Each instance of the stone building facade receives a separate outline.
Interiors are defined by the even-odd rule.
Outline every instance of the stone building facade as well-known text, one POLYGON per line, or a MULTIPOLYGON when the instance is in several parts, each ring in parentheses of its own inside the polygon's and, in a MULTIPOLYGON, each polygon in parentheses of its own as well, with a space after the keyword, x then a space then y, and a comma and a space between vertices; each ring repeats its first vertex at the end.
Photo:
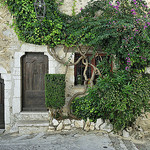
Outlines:
MULTIPOLYGON (((28 53, 41 53, 48 57, 48 74, 54 74, 65 73, 66 69, 65 67, 56 61, 48 54, 46 46, 42 46, 25 43, 19 41, 13 29, 8 26, 12 24, 12 17, 6 7, 1 6, 0 9, 0 73, 1 77, 4 81, 4 118, 5 130, 11 132, 16 132, 23 129, 27 126, 35 126, 33 125, 39 126, 38 130, 44 131, 48 130, 47 129, 49 118, 49 113, 45 111, 46 112, 31 112, 26 111, 26 112, 22 111, 22 58, 28 53), (31 121, 33 123, 28 123, 31 121)), ((83 91, 83 86, 74 86, 74 65, 68 68, 66 79, 66 106, 69 99, 72 95, 78 91, 83 91)), ((64 0, 64 5, 60 6, 60 10, 70 15, 72 14, 72 10, 73 2, 72 0, 64 0)), ((76 7, 76 13, 80 12, 80 9, 85 7, 89 0, 77 0, 76 7)), ((57 53, 61 56, 65 55, 64 54, 64 46, 60 45, 56 48, 57 53)), ((71 56, 71 61, 74 62, 74 56, 72 53, 68 53, 67 56, 69 59, 71 56)), ((67 114, 67 107, 64 107, 64 114, 67 114)), ((147 72, 150 72, 150 69, 147 69, 147 72)), ((148 0, 149 5, 150 5, 150 1, 148 0)), ((150 125, 150 119, 149 122, 150 125)))

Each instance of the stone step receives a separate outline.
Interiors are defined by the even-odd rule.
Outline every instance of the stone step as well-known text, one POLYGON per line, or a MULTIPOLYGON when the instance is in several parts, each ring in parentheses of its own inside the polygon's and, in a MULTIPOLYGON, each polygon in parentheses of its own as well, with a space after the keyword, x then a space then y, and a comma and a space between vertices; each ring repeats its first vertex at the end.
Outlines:
POLYGON ((26 120, 49 120, 49 113, 47 112, 22 112, 17 116, 17 120, 21 120, 19 121, 26 120))
POLYGON ((0 129, 0 135, 4 133, 5 130, 4 129, 0 129))
POLYGON ((35 126, 43 126, 41 127, 47 126, 45 127, 49 126, 49 121, 47 120, 21 120, 17 122, 18 127, 23 127, 28 126, 26 127, 35 126))
POLYGON ((20 134, 30 134, 37 133, 41 133, 45 132, 44 133, 48 131, 49 127, 49 121, 41 120, 21 120, 17 122, 18 130, 20 134))

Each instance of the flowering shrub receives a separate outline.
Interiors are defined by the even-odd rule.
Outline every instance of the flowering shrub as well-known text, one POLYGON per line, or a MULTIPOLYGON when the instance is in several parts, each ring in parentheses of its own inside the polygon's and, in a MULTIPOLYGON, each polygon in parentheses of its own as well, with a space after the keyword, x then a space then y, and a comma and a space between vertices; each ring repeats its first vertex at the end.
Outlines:
POLYGON ((122 130, 127 127, 132 126, 136 118, 146 111, 150 111, 150 104, 148 103, 150 99, 150 88, 149 84, 150 80, 146 77, 141 77, 129 79, 128 77, 128 73, 125 71, 118 71, 117 73, 113 73, 112 75, 105 76, 105 78, 99 78, 96 85, 88 90, 88 95, 85 96, 80 98, 77 98, 73 101, 72 108, 73 111, 76 116, 85 120, 89 117, 91 121, 96 121, 97 118, 109 119, 113 125, 115 131, 120 130, 122 130))
MULTIPOLYGON (((80 118, 86 119, 88 116, 91 120, 95 120, 100 117, 104 119, 110 119, 113 125, 115 130, 121 130, 127 127, 132 125, 136 118, 146 111, 150 111, 150 106, 148 103, 150 99, 150 81, 145 75, 145 70, 148 65, 150 65, 150 10, 147 6, 146 2, 142 0, 118 0, 115 5, 109 0, 103 0, 100 2, 93 2, 89 7, 95 7, 92 12, 88 14, 86 10, 82 10, 83 15, 85 16, 84 24, 81 24, 81 28, 76 30, 72 36, 74 36, 76 41, 80 40, 81 44, 86 44, 95 48, 95 50, 100 46, 102 50, 106 52, 109 56, 116 55, 116 62, 117 66, 116 70, 113 74, 109 71, 105 72, 98 80, 96 85, 88 90, 88 94, 85 96, 74 100, 72 107, 74 114, 80 118), (94 10, 97 11, 96 6, 102 11, 101 16, 95 16, 94 10), (83 33, 81 38, 78 37, 76 33, 83 33), (100 7, 96 5, 98 5, 102 4, 105 5, 100 7), (89 18, 92 16, 94 18, 89 18), (86 19, 89 21, 85 21, 86 19)), ((100 70, 107 65, 104 63, 100 69, 100 70)))
MULTIPOLYGON (((116 68, 117 72, 112 76, 109 69, 104 69, 104 73, 93 89, 89 90, 88 100, 85 104, 84 98, 80 99, 84 108, 82 112, 88 110, 86 103, 91 102, 90 117, 93 119, 100 116, 99 113, 102 112, 101 116, 108 118, 112 121, 117 129, 121 129, 130 124, 137 116, 141 114, 141 110, 147 108, 147 103, 149 99, 148 94, 144 91, 150 87, 149 82, 145 78, 137 80, 140 72, 143 77, 146 68, 150 63, 150 11, 145 0, 116 0, 115 5, 112 0, 99 0, 95 1, 91 0, 85 8, 86 9, 79 8, 81 13, 75 15, 76 0, 74 0, 73 9, 73 16, 66 15, 60 12, 58 8, 58 4, 56 0, 45 0, 47 9, 46 16, 41 23, 37 19, 34 11, 33 0, 7 0, 3 3, 8 4, 8 8, 14 17, 14 21, 13 26, 20 40, 30 43, 44 45, 48 45, 53 47, 59 44, 63 44, 69 47, 77 45, 83 45, 93 47, 93 54, 100 50, 105 52, 109 56, 116 56, 116 68), (95 114, 92 110, 97 108, 95 114), (117 80, 114 79, 117 75, 117 80)), ((103 63, 99 66, 101 71, 107 66, 103 63)), ((74 107, 75 112, 77 112, 78 106, 75 104, 74 107)), ((90 116, 88 115, 83 115, 83 117, 90 116)), ((114 58, 110 57, 110 61, 114 58)), ((79 113, 74 113, 76 114, 80 116, 79 113)), ((76 100, 75 103, 78 103, 76 100)))

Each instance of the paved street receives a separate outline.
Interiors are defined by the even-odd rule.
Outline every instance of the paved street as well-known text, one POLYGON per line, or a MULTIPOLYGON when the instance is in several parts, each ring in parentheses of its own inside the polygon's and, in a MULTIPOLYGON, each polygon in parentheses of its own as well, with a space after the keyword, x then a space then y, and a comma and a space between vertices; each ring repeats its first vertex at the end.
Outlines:
POLYGON ((99 133, 94 133, 88 132, 90 133, 84 132, 62 132, 64 133, 51 134, 53 133, 46 134, 42 133, 36 134, 27 135, 9 134, 0 135, 0 150, 150 150, 150 141, 148 141, 144 143, 142 142, 134 143, 129 140, 125 139, 122 139, 116 136, 114 136, 98 132, 99 133))

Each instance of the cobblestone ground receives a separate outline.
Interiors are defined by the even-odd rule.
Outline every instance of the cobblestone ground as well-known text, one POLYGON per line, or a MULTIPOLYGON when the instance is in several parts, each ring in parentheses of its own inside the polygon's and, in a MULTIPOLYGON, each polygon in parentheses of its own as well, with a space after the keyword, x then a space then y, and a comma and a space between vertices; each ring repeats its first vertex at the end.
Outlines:
POLYGON ((99 133, 75 132, 63 132, 55 134, 46 133, 48 134, 43 133, 27 135, 11 134, 6 134, 0 135, 0 150, 150 150, 150 141, 142 142, 135 143, 131 141, 126 139, 122 139, 116 136, 110 135, 103 133, 99 133))

